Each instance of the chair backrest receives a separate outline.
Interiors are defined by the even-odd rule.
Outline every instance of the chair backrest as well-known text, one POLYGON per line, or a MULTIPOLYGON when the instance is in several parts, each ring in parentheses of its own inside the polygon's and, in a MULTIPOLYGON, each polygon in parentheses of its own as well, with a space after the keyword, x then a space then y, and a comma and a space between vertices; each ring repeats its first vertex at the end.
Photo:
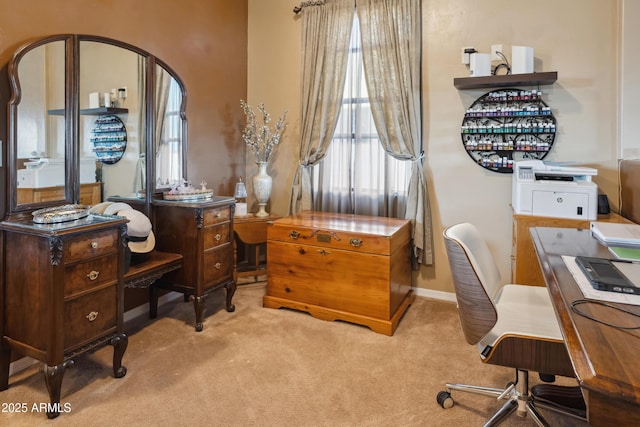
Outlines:
POLYGON ((462 223, 447 228, 443 233, 457 299, 459 316, 464 335, 468 344, 476 344, 491 330, 497 321, 497 314, 493 300, 502 285, 499 271, 487 246, 476 227, 468 223, 462 223))

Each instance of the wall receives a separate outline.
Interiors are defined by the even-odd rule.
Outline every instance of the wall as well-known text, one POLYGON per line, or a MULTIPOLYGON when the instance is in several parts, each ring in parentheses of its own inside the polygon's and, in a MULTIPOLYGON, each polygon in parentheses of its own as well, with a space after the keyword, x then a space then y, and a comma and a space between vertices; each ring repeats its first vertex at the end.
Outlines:
MULTIPOLYGON (((445 227, 461 221, 471 221, 479 227, 498 261, 503 277, 510 278, 511 226, 511 176, 489 172, 474 164, 463 149, 459 132, 464 111, 484 90, 458 91, 453 86, 453 78, 468 76, 468 71, 460 62, 460 47, 473 46, 479 51, 488 53, 492 44, 502 44, 509 54, 511 45, 523 45, 535 47, 536 71, 557 71, 559 77, 555 85, 542 87, 544 98, 551 107, 558 122, 558 136, 548 160, 590 165, 599 168, 597 180, 600 190, 609 196, 613 209, 617 209, 618 71, 619 1, 579 0, 519 2, 516 8, 512 2, 501 0, 423 0, 423 74, 425 170, 431 199, 435 245, 435 267, 423 267, 414 277, 414 285, 424 294, 445 295, 453 290, 441 233, 445 227)), ((273 114, 289 109, 289 126, 270 170, 274 178, 274 192, 271 203, 274 213, 287 214, 291 181, 298 155, 300 80, 300 19, 291 12, 295 4, 288 0, 249 0, 249 42, 248 95, 250 103, 265 102, 273 114)))
POLYGON ((58 0, 54 1, 36 0, 0 0, 0 10, 10 11, 10 18, 6 13, 0 28, 0 64, 6 64, 15 50, 26 41, 51 34, 70 33, 93 34, 117 39, 137 46, 153 54, 171 66, 184 82, 187 90, 188 146, 188 178, 197 183, 204 179, 219 194, 231 194, 237 177, 244 174, 244 147, 240 135, 242 113, 238 104, 238 99, 246 97, 247 67, 247 2, 240 0, 183 0, 179 2, 168 0, 58 0))
POLYGON ((623 159, 640 158, 640 139, 638 135, 640 131, 637 118, 640 113, 640 104, 638 100, 640 96, 640 85, 637 78, 640 74, 640 46, 638 42, 640 38, 640 28, 637 24, 640 13, 640 3, 636 0, 622 0, 621 35, 620 88, 620 119, 619 123, 620 131, 620 151, 623 159))

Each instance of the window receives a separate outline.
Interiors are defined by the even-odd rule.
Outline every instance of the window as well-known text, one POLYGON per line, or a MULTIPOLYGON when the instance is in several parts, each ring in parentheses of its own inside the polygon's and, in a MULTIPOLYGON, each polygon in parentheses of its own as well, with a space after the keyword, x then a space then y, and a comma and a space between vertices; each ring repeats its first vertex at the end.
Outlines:
POLYGON ((182 122, 180 118, 180 111, 182 96, 179 86, 175 80, 171 78, 168 83, 168 89, 166 107, 164 114, 162 132, 160 136, 161 140, 158 148, 157 157, 156 173, 159 183, 164 184, 179 183, 184 178, 182 170, 182 147, 181 143, 182 139, 182 122))
POLYGON ((312 179, 312 190, 314 209, 321 211, 352 213, 366 215, 394 217, 404 217, 411 166, 411 162, 398 160, 387 154, 380 143, 373 119, 365 80, 357 16, 353 24, 343 99, 343 103, 336 128, 325 158, 313 168, 312 179))

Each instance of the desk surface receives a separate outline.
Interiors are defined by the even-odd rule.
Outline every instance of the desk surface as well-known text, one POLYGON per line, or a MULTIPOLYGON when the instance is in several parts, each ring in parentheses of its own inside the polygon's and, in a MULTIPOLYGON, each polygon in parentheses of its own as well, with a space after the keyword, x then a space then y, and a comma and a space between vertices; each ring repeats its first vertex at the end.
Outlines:
MULTIPOLYGON (((637 359, 640 355, 640 329, 619 329, 599 323, 575 313, 571 307, 571 302, 585 298, 562 260, 561 255, 610 257, 608 250, 593 237, 588 229, 553 228, 538 227, 530 229, 533 241, 572 363, 587 403, 588 420, 591 425, 640 425, 640 364, 637 359)), ((612 304, 634 313, 624 313, 614 309, 588 303, 580 305, 580 310, 594 317, 614 324, 627 326, 640 325, 640 313, 640 306, 612 304)))

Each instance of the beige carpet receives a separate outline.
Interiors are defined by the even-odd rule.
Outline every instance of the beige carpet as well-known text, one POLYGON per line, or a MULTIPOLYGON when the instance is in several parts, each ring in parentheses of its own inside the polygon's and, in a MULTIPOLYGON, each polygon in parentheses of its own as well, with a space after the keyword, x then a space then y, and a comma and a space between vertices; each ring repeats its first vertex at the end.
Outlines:
MULTIPOLYGON (((112 348, 108 347, 78 361, 75 366, 67 370, 63 381, 62 400, 71 410, 50 421, 45 414, 32 411, 33 403, 48 402, 45 383, 37 365, 13 376, 8 390, 0 393, 0 403, 27 404, 25 413, 0 413, 0 425, 23 426, 100 426, 104 425, 155 426, 479 426, 502 404, 491 398, 459 393, 454 395, 457 405, 445 411, 436 402, 436 395, 447 381, 502 387, 513 378, 513 370, 481 364, 475 349, 464 342, 453 303, 417 298, 404 317, 393 337, 377 334, 366 328, 342 322, 326 322, 296 311, 267 309, 261 306, 265 283, 239 286, 234 301, 237 311, 229 313, 222 309, 224 293, 214 294, 208 299, 203 333, 195 333, 192 304, 178 299, 160 307, 158 319, 137 318, 125 324, 130 343, 123 359, 129 373, 122 379, 113 379, 111 367, 112 348)), ((531 419, 513 417, 502 425, 527 427, 536 425, 531 419)), ((553 425, 582 425, 577 423, 549 417, 553 425)), ((531 375, 533 384, 538 375, 531 375)))

